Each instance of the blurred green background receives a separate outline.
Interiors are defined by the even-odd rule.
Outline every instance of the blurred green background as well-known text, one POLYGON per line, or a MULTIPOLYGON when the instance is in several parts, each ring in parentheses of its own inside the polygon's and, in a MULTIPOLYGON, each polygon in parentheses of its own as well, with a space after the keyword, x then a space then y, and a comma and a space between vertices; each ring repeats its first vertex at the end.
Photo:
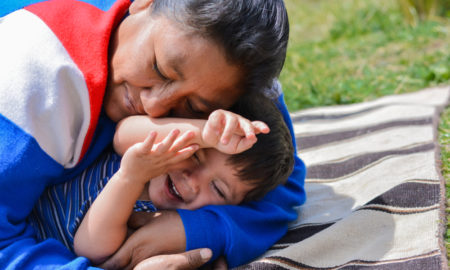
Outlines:
MULTIPOLYGON (((371 100, 381 96, 415 91, 431 86, 445 84, 450 86, 450 0, 304 0, 285 0, 288 11, 291 29, 286 63, 280 77, 289 111, 295 111, 310 107, 352 103, 371 100)), ((450 198, 450 111, 448 107, 442 114, 439 129, 439 141, 441 145, 442 172, 447 182, 447 198, 450 198)), ((446 231, 447 256, 450 249, 450 230, 446 231)))

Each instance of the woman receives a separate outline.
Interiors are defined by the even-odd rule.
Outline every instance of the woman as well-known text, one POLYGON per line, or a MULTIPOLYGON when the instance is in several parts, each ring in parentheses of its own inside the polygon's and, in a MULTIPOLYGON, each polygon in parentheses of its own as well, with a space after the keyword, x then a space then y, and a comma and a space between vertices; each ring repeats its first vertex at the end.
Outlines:
MULTIPOLYGON (((168 116, 205 116, 214 109, 230 107, 245 91, 260 91, 269 87, 281 69, 285 57, 288 33, 286 12, 282 1, 214 1, 138 0, 131 3, 127 0, 105 1, 88 1, 61 0, 40 2, 15 12, 17 3, 7 3, 2 15, 9 14, 0 20, 0 36, 5 37, 0 44, 0 91, 2 98, 0 105, 0 161, 0 268, 16 267, 25 269, 38 265, 63 265, 77 269, 87 268, 89 264, 84 258, 76 258, 55 241, 49 240, 36 244, 33 231, 26 220, 34 204, 46 186, 68 180, 88 166, 111 141, 116 121, 133 114, 148 114, 153 117, 168 116)), ((131 252, 137 239, 144 240, 145 230, 139 230, 110 263, 121 266, 131 264, 160 253, 170 253, 203 247, 211 248, 215 256, 225 254, 231 267, 240 264, 260 254, 284 233, 288 222, 297 217, 292 207, 304 201, 304 165, 297 157, 296 168, 287 185, 270 194, 257 204, 233 208, 221 207, 192 211, 178 211, 167 215, 167 222, 177 229, 160 235, 168 245, 162 249, 146 253, 131 252), (210 226, 223 229, 223 234, 218 235, 209 230, 210 226), (238 239, 233 246, 228 246, 227 238, 238 239), (253 226, 259 226, 261 230, 255 231, 253 226), (243 215, 249 219, 241 222, 243 215)), ((243 140, 254 140, 254 132, 248 127, 243 140)), ((280 107, 289 124, 289 116, 283 102, 280 107)))

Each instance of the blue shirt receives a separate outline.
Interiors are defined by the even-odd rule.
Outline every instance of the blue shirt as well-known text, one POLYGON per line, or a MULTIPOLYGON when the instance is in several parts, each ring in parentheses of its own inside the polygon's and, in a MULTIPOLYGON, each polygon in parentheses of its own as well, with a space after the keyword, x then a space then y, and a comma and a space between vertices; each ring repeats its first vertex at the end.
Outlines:
MULTIPOLYGON (((34 227, 37 232, 37 240, 43 241, 49 238, 54 238, 61 242, 69 249, 73 252, 73 242, 75 234, 90 206, 113 175, 119 169, 121 158, 108 147, 103 154, 88 168, 82 174, 70 181, 49 187, 43 193, 36 204, 29 218, 30 224, 34 227)), ((137 201, 134 207, 134 211, 154 212, 158 209, 149 201, 137 201)))

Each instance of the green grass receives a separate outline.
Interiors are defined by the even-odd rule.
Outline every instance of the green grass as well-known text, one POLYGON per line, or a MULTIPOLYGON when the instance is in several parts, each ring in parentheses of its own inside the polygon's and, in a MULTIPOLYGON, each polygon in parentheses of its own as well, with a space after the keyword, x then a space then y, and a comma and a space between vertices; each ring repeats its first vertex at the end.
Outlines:
POLYGON ((328 1, 286 0, 291 22, 291 36, 286 63, 281 76, 289 107, 293 110, 321 105, 344 104, 365 101, 389 94, 408 92, 449 81, 450 77, 450 19, 440 22, 426 22, 414 28, 408 26, 394 1, 388 0, 361 1, 355 0, 328 1))
MULTIPOLYGON (((380 96, 410 92, 440 84, 450 84, 450 19, 448 10, 440 13, 448 16, 439 20, 423 22, 414 27, 408 25, 395 1, 389 0, 285 0, 289 15, 291 30, 286 63, 280 77, 290 112, 310 107, 352 103, 372 100, 380 96)), ((441 146, 442 172, 447 182, 447 198, 450 198, 450 109, 446 109, 442 115, 439 131, 439 139, 441 146)), ((446 235, 446 243, 450 250, 450 226, 446 235)), ((450 207, 446 211, 450 215, 450 207)))

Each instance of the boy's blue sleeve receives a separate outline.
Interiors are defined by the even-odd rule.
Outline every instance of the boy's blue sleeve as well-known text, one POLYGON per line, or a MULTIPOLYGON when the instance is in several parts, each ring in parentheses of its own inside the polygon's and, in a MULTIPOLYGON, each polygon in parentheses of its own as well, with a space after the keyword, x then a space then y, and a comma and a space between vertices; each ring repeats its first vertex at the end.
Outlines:
MULTIPOLYGON (((294 207, 303 204, 306 198, 304 187, 304 182, 306 171, 305 165, 295 151, 295 167, 286 184, 275 189, 265 196, 261 201, 248 203, 240 206, 208 206, 195 211, 183 210, 178 210, 185 229, 188 250, 204 247, 212 248, 214 255, 214 260, 218 256, 224 254, 230 267, 236 267, 260 255, 264 252, 286 233, 288 222, 295 220, 298 217, 294 207)), ((282 95, 280 95, 278 105, 291 132, 295 150, 296 144, 291 119, 282 95)))

